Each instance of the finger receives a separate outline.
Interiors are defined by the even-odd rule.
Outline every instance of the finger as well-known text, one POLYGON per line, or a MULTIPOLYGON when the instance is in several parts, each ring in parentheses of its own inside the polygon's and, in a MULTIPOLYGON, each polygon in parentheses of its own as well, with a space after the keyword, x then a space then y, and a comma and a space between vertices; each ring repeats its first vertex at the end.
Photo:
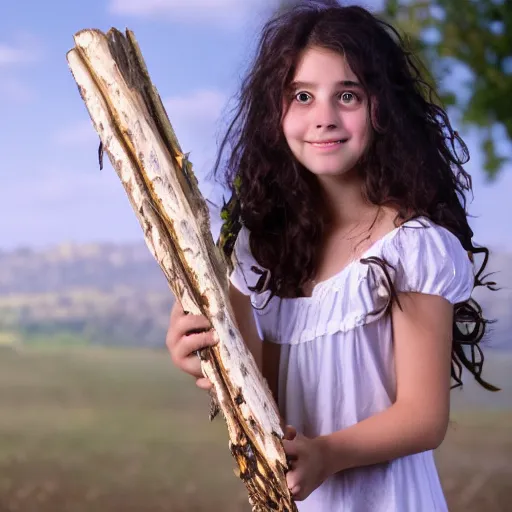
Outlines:
POLYGON ((211 331, 204 333, 194 334, 187 336, 182 336, 174 349, 177 359, 184 359, 191 356, 198 357, 195 353, 199 350, 216 345, 217 341, 213 337, 213 333, 211 331))
POLYGON ((299 449, 296 442, 292 440, 292 441, 284 439, 283 439, 282 443, 286 456, 291 460, 298 458, 299 454, 299 449))
POLYGON ((290 425, 286 425, 284 429, 284 439, 288 440, 292 440, 296 437, 297 433, 296 428, 290 425))
POLYGON ((168 344, 173 345, 184 335, 211 330, 211 325, 207 318, 203 315, 192 315, 185 312, 180 304, 176 302, 171 311, 169 322, 168 334, 173 334, 172 338, 168 340, 168 344))
POLYGON ((181 360, 178 365, 181 370, 197 379, 201 379, 205 377, 204 376, 199 358, 196 356, 191 356, 181 360))
POLYGON ((298 498, 300 494, 301 488, 299 485, 297 485, 290 489, 289 490, 293 497, 299 501, 301 501, 296 498, 298 498))
POLYGON ((213 388, 213 384, 212 383, 208 378, 202 377, 198 379, 197 378, 196 384, 200 389, 209 390, 213 388))
POLYGON ((291 493, 295 496, 299 493, 300 493, 301 488, 300 475, 298 470, 292 470, 294 471, 289 471, 286 476, 287 486, 291 493))
POLYGON ((196 315, 188 314, 190 315, 185 315, 177 319, 177 329, 183 334, 193 334, 198 332, 207 331, 212 328, 211 324, 206 316, 200 315, 196 315))

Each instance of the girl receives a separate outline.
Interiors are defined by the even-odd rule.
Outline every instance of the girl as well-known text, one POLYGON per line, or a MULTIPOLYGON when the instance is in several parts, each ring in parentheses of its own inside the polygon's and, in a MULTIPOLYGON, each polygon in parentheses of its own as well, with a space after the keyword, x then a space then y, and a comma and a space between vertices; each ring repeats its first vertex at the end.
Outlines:
MULTIPOLYGON (((472 253, 488 251, 474 247, 466 215, 464 193, 471 189, 470 177, 462 168, 466 155, 457 156, 456 145, 466 150, 442 108, 433 99, 433 93, 394 30, 361 7, 341 7, 333 0, 300 5, 270 20, 264 28, 254 66, 243 84, 238 111, 221 147, 216 169, 228 144, 232 148, 225 165, 234 195, 226 210, 221 248, 234 259, 230 296, 241 333, 273 390, 287 428, 283 447, 291 460, 287 481, 301 511, 385 512, 427 512, 448 510, 432 455, 445 436, 449 417, 450 374, 460 385, 460 361, 466 365, 485 388, 496 389, 481 380, 481 353, 478 347, 485 325, 478 305, 469 299, 474 286, 483 285, 481 271, 473 272, 472 253), (464 343, 473 345, 472 361, 461 350, 464 343), (467 332, 461 328, 461 321, 473 329, 467 332)), ((198 386, 207 390, 211 384, 203 377, 195 351, 213 343, 208 324, 205 318, 186 315, 177 303, 172 312, 167 344, 176 366, 196 377, 198 386)))

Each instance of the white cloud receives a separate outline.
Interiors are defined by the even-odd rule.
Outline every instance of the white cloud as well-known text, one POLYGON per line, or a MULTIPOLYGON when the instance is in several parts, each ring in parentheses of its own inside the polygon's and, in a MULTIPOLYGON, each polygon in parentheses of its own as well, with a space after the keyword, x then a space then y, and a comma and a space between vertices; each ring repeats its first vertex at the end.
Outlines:
POLYGON ((16 212, 15 222, 5 222, 0 224, 0 237, 2 249, 20 246, 42 246, 59 243, 65 240, 81 242, 95 240, 110 240, 114 241, 141 238, 141 231, 128 199, 120 181, 106 158, 105 170, 101 171, 96 167, 88 172, 80 172, 73 169, 65 170, 44 170, 24 180, 8 181, 3 183, 2 194, 2 212, 16 212))
MULTIPOLYGON (((247 19, 270 14, 279 4, 280 0, 109 0, 109 9, 110 13, 159 19, 165 17, 174 21, 197 21, 220 22, 225 25, 232 25, 247 19)), ((365 0, 364 5, 373 10, 380 10, 385 0, 365 0)))
POLYGON ((227 101, 227 96, 219 91, 211 89, 201 89, 186 95, 179 95, 170 97, 164 100, 164 105, 171 121, 177 132, 183 132, 184 137, 191 135, 195 138, 195 133, 203 137, 205 136, 212 137, 215 130, 223 109, 227 101))
POLYGON ((0 65, 10 65, 25 62, 29 60, 29 56, 24 50, 10 46, 6 44, 0 43, 0 65))
POLYGON ((0 67, 7 67, 34 62, 40 60, 42 53, 42 44, 36 37, 31 34, 21 32, 14 38, 14 42, 7 43, 3 41, 0 41, 0 67))
POLYGON ((25 82, 16 76, 14 69, 18 66, 29 64, 40 60, 43 54, 42 45, 33 35, 21 32, 16 35, 13 42, 6 43, 0 40, 0 70, 2 70, 2 76, 0 82, 0 100, 13 101, 17 103, 25 103, 31 101, 35 98, 36 94, 35 90, 25 82))
POLYGON ((212 21, 230 25, 242 21, 255 12, 260 12, 262 7, 264 8, 271 4, 275 4, 277 0, 110 0, 109 9, 112 13, 153 18, 166 17, 170 20, 181 21, 212 21))

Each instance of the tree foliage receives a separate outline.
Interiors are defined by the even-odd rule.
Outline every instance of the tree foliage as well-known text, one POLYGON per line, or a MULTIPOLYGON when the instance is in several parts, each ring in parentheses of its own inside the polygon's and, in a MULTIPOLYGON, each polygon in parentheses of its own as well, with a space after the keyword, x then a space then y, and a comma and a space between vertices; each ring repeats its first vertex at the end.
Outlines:
POLYGON ((418 51, 438 84, 437 88, 444 103, 455 108, 463 125, 477 127, 481 134, 481 147, 485 160, 485 171, 490 179, 495 178, 507 159, 497 151, 496 144, 500 137, 499 131, 504 132, 508 143, 512 142, 512 103, 509 98, 512 93, 512 0, 430 0, 414 1, 386 0, 382 14, 406 35, 413 51, 418 51))

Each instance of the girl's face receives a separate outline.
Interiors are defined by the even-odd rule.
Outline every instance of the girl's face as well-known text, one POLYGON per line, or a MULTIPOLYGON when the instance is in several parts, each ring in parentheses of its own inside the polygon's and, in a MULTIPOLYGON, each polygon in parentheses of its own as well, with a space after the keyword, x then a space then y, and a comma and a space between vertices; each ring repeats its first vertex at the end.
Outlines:
POLYGON ((353 169, 361 158, 369 142, 371 131, 369 115, 368 100, 362 87, 342 55, 333 51, 316 47, 305 49, 299 60, 295 75, 289 90, 290 95, 285 102, 285 112, 282 122, 283 131, 288 144, 295 157, 309 170, 317 176, 334 176, 341 175, 353 169))

